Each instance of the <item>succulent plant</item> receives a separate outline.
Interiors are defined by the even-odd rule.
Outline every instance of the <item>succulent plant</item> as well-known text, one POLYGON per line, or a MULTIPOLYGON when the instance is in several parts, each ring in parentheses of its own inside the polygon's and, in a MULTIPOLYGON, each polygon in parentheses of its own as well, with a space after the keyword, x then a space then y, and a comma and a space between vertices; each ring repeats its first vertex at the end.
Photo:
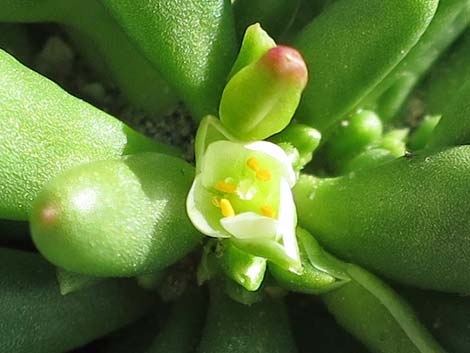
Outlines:
POLYGON ((134 352, 223 353, 368 352, 405 353, 469 352, 469 306, 464 296, 470 292, 470 45, 470 2, 466 0, 230 0, 145 0, 25 1, 0 0, 0 225, 0 352, 134 352), (48 28, 61 38, 39 52, 37 28, 48 28), (68 79, 56 79, 63 87, 36 71, 51 75, 67 72, 68 79), (148 132, 165 128, 170 140, 148 132), (74 70, 69 61, 75 60, 86 70, 74 70), (30 25, 36 22, 52 22, 56 25, 30 25), (70 94, 87 97, 93 105, 70 94), (84 77, 90 84, 79 87, 84 77))

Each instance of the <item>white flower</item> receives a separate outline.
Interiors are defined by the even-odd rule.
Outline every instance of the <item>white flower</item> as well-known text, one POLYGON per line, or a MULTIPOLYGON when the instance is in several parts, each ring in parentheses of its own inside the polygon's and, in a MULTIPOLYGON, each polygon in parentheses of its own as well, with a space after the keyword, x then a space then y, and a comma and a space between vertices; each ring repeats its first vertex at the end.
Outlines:
POLYGON ((299 253, 295 234, 296 220, 296 212, 291 189, 295 184, 296 176, 288 157, 280 147, 270 142, 260 141, 247 143, 219 140, 209 144, 200 156, 198 172, 187 199, 187 212, 194 226, 204 234, 212 237, 231 238, 237 246, 254 255, 264 257, 285 267, 294 270, 300 267, 299 253))

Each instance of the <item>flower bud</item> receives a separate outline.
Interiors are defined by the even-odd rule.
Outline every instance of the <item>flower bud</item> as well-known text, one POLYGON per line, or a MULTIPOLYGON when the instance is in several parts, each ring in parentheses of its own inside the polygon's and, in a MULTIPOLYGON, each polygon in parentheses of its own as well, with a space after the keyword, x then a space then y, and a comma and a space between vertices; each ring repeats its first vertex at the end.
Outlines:
POLYGON ((347 162, 342 168, 342 173, 344 174, 359 170, 372 168, 392 160, 396 158, 389 150, 379 147, 374 147, 366 150, 360 153, 352 159, 347 162))
POLYGON ((406 151, 406 141, 408 138, 409 132, 409 128, 402 128, 396 129, 390 131, 383 135, 382 139, 377 143, 378 147, 389 151, 393 156, 397 158, 403 156, 406 151))
POLYGON ((313 152, 316 150, 320 143, 321 137, 321 133, 317 130, 306 125, 294 123, 290 125, 280 133, 272 137, 270 140, 276 143, 285 149, 283 146, 287 143, 295 148, 298 152, 298 160, 294 163, 294 168, 299 171, 308 163, 312 160, 313 152))
POLYGON ((367 146, 380 140, 382 136, 383 127, 380 119, 373 111, 365 110, 361 110, 352 115, 348 120, 343 120, 328 142, 327 148, 327 157, 331 168, 336 171, 340 171, 342 167, 350 160, 367 148, 367 146))
POLYGON ((231 77, 244 67, 259 60, 263 55, 276 45, 275 41, 263 30, 259 23, 255 23, 247 28, 245 32, 240 51, 234 64, 229 77, 231 77))
POLYGON ((300 53, 292 47, 278 46, 271 49, 256 62, 245 67, 233 76, 226 86, 222 96, 219 112, 222 123, 233 135, 242 140, 262 140, 280 131, 288 125, 299 103, 302 92, 307 82, 308 75, 306 65, 300 53))

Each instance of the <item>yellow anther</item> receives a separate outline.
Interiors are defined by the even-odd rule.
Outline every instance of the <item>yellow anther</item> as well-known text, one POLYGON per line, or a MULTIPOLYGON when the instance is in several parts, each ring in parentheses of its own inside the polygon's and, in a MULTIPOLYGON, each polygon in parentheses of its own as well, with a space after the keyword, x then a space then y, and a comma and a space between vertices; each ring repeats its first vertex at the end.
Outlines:
POLYGON ((235 212, 229 200, 225 199, 221 199, 220 202, 220 206, 222 215, 225 217, 230 217, 235 216, 235 212))
POLYGON ((269 205, 265 205, 260 208, 261 212, 262 215, 267 217, 274 218, 275 218, 275 211, 272 207, 272 206, 269 205))
POLYGON ((224 181, 219 181, 215 186, 215 188, 219 191, 226 193, 235 193, 236 189, 236 187, 232 184, 228 183, 224 181))
POLYGON ((220 203, 218 199, 216 199, 218 198, 214 196, 211 201, 214 206, 218 208, 220 208, 220 203))
POLYGON ((254 157, 250 157, 247 161, 246 163, 249 168, 256 172, 258 172, 260 168, 260 165, 258 159, 254 157))
POLYGON ((272 177, 271 173, 269 170, 265 169, 259 169, 256 174, 256 178, 262 181, 269 181, 272 177))

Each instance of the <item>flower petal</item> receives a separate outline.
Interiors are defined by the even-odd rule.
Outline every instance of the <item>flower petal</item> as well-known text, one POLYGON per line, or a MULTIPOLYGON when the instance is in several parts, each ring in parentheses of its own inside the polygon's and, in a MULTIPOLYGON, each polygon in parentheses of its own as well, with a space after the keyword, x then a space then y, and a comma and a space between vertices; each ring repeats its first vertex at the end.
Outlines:
POLYGON ((278 220, 260 215, 253 212, 244 212, 235 216, 222 218, 220 222, 223 228, 229 233, 235 237, 241 239, 270 239, 274 240, 276 236, 278 227, 278 220))
POLYGON ((242 171, 245 167, 246 160, 248 157, 249 151, 244 148, 243 144, 224 140, 211 143, 207 148, 201 164, 201 168, 202 184, 208 188, 213 187, 218 181, 223 180, 227 177, 232 177, 236 179, 241 175, 242 171))
POLYGON ((209 144, 216 141, 221 140, 231 140, 236 141, 235 137, 232 136, 222 125, 219 119, 213 116, 209 115, 203 118, 198 128, 195 140, 195 145, 196 169, 198 173, 200 170, 200 163, 209 144))
POLYGON ((282 236, 282 241, 287 255, 300 263, 300 258, 298 245, 295 232, 297 220, 295 204, 292 193, 287 181, 283 178, 281 178, 280 185, 279 221, 278 235, 282 236))
POLYGON ((212 194, 202 186, 200 175, 197 175, 189 192, 186 202, 186 208, 188 216, 195 227, 202 233, 209 236, 226 238, 231 236, 221 227, 219 221, 220 217, 220 213, 211 202, 212 194))
POLYGON ((277 170, 287 181, 289 186, 292 187, 295 185, 296 179, 296 175, 289 158, 282 148, 275 144, 270 142, 264 141, 258 141, 250 143, 243 145, 246 149, 262 153, 269 156, 274 159, 278 163, 277 170))

